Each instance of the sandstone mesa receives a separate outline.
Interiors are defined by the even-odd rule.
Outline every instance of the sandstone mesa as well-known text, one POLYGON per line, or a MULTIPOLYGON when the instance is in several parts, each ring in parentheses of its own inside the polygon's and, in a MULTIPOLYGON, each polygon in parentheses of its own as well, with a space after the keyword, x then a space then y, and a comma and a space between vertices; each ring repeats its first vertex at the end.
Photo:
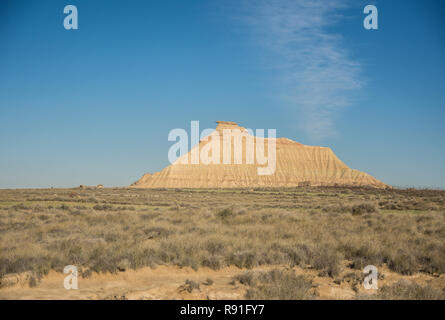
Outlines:
MULTIPOLYGON (((153 174, 147 173, 130 187, 145 188, 239 188, 262 187, 287 187, 310 186, 363 186, 379 188, 388 188, 389 186, 366 173, 348 167, 337 157, 329 147, 312 146, 304 145, 286 138, 276 138, 276 168, 274 173, 270 175, 257 175, 257 168, 265 166, 257 163, 249 164, 244 161, 240 164, 224 164, 222 160, 219 164, 191 164, 190 160, 186 165, 177 161, 158 172, 153 174)), ((235 122, 217 121, 218 125, 215 130, 220 133, 219 137, 222 147, 223 131, 229 129, 241 132, 247 132, 245 128, 239 126, 235 122)), ((203 148, 211 139, 201 140, 198 145, 192 148, 203 148)), ((264 138, 264 149, 267 149, 269 138, 264 138)), ((246 139, 243 139, 243 152, 246 146, 246 139)), ((186 156, 189 160, 192 150, 186 156)), ((243 161, 246 155, 243 153, 243 161)))

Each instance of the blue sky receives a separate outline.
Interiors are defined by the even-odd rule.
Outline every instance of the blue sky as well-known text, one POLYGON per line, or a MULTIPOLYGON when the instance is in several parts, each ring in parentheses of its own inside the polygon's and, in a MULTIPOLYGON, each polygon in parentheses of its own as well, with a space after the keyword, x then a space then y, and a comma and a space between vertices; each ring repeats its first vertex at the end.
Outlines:
POLYGON ((168 165, 167 152, 172 143, 167 140, 168 132, 175 128, 190 128, 190 120, 200 120, 201 129, 215 127, 214 120, 233 120, 248 128, 277 128, 277 134, 306 144, 328 146, 350 167, 364 171, 391 185, 445 188, 445 37, 444 2, 439 0, 331 1, 248 1, 220 1, 206 0, 184 1, 115 1, 79 0, 68 2, 11 0, 0 3, 0 188, 33 187, 71 187, 80 185, 126 186, 146 172, 156 172, 168 165), (379 11, 379 31, 368 31, 363 28, 363 8, 368 4, 375 4, 379 11), (68 4, 76 5, 79 12, 79 30, 63 29, 63 7, 68 4))

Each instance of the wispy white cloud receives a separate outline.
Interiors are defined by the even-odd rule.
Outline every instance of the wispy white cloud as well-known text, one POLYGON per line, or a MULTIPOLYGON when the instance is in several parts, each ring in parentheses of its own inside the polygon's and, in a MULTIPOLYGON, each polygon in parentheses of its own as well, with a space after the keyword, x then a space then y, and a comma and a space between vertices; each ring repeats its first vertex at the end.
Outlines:
POLYGON ((359 77, 360 65, 351 58, 350 54, 343 44, 341 35, 334 33, 329 29, 342 19, 340 13, 346 6, 345 0, 255 0, 247 1, 247 11, 242 17, 254 30, 259 43, 273 54, 272 67, 277 68, 284 81, 286 98, 291 105, 297 108, 301 124, 310 136, 320 139, 333 135, 335 131, 334 120, 338 110, 351 104, 351 95, 361 84, 359 77))

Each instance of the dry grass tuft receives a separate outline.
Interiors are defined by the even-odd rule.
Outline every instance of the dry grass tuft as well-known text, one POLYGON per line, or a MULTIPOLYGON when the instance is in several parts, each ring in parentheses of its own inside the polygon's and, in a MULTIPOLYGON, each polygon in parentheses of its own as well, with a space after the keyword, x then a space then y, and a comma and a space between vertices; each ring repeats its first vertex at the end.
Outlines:
POLYGON ((245 298, 255 300, 302 300, 313 299, 314 295, 309 292, 312 287, 312 282, 303 276, 297 276, 292 270, 280 270, 276 269, 267 272, 253 271, 248 272, 238 275, 235 279, 245 285, 249 286, 245 298))
POLYGON ((390 286, 386 286, 379 290, 379 294, 377 296, 378 299, 389 300, 445 300, 445 296, 444 293, 437 290, 435 290, 428 286, 422 286, 405 280, 401 280, 390 286))

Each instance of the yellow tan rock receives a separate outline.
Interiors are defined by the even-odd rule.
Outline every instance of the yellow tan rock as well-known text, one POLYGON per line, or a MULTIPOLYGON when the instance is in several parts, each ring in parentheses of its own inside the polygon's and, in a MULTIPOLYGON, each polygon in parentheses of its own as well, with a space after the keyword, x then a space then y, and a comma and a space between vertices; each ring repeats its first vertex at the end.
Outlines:
MULTIPOLYGON (((220 164, 191 164, 191 151, 187 154, 188 164, 181 164, 179 160, 156 173, 152 174, 147 173, 139 180, 131 185, 132 187, 145 188, 235 188, 268 187, 324 186, 346 185, 351 186, 367 186, 379 188, 385 188, 390 187, 368 174, 348 167, 328 147, 310 146, 304 145, 286 138, 279 138, 275 139, 276 147, 276 169, 273 175, 258 175, 257 168, 266 166, 255 163, 246 165, 246 139, 243 139, 242 149, 243 153, 242 164, 233 164, 234 139, 232 139, 232 164, 223 164, 222 158, 223 150, 223 129, 239 129, 241 133, 247 130, 233 122, 218 121, 217 131, 220 135, 220 164)), ((197 147, 201 150, 210 140, 208 141, 200 141, 197 147)), ((268 144, 271 138, 264 138, 264 148, 267 152, 268 144)))

